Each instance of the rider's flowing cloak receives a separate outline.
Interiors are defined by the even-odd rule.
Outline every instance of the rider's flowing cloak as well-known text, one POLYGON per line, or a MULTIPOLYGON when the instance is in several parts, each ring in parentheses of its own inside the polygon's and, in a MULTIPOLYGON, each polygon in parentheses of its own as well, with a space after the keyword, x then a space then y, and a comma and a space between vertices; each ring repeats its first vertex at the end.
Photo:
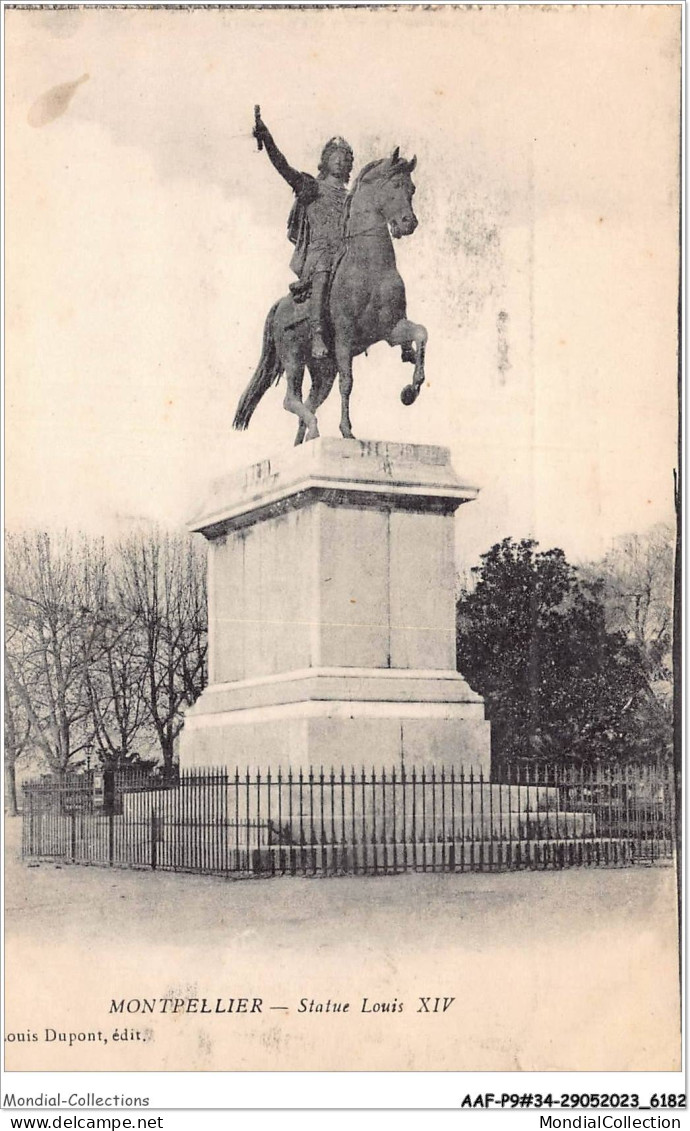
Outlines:
POLYGON ((295 201, 288 217, 287 228, 288 239, 296 246, 290 262, 290 267, 298 277, 301 277, 305 266, 310 240, 310 227, 307 212, 307 206, 318 196, 318 186, 315 178, 302 172, 299 184, 295 190, 295 201))

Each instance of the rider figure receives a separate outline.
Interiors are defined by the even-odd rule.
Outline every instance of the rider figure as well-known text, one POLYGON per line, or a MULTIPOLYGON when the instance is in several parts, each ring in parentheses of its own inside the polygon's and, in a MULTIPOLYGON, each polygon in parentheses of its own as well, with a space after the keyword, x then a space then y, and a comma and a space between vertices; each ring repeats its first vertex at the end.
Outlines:
POLYGON ((328 357, 328 348, 325 341, 326 299, 335 258, 342 244, 344 211, 348 195, 346 186, 353 167, 353 150, 342 137, 333 137, 324 145, 316 178, 292 168, 277 147, 269 130, 257 113, 254 135, 263 145, 273 165, 294 191, 296 199, 288 221, 288 238, 296 245, 290 266, 300 280, 290 287, 297 302, 311 288, 309 311, 313 358, 328 357))

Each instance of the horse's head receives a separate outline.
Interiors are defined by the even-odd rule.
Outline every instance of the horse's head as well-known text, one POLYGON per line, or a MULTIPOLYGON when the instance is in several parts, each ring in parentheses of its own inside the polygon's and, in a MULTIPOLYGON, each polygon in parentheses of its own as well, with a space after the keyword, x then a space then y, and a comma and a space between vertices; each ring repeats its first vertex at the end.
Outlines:
POLYGON ((411 175, 416 166, 416 156, 407 161, 400 157, 398 147, 390 157, 384 161, 382 168, 382 176, 378 196, 380 207, 389 225, 391 235, 395 238, 412 234, 419 224, 413 208, 412 200, 415 190, 411 175))
POLYGON ((416 166, 416 156, 409 161, 400 157, 397 147, 391 157, 371 163, 360 174, 355 189, 360 185, 370 185, 375 191, 376 206, 386 220, 392 236, 396 239, 413 233, 418 224, 412 204, 412 198, 416 190, 411 175, 416 166))

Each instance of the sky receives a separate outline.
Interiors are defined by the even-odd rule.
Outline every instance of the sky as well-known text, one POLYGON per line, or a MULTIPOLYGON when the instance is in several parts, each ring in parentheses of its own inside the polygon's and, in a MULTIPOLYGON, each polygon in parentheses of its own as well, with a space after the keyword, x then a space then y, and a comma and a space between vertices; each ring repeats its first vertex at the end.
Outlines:
MULTIPOLYGON (((198 511, 209 480, 291 447, 297 420, 283 410, 280 388, 266 395, 245 435, 231 431, 235 405, 259 358, 265 313, 291 282, 285 225, 292 195, 250 137, 255 102, 292 165, 315 173, 321 147, 332 134, 344 135, 355 149, 355 168, 400 146, 403 156, 417 155, 416 233, 395 245, 411 318, 428 328, 427 382, 414 406, 404 408, 398 396, 411 371, 385 343, 356 361, 351 420, 358 438, 448 445, 460 477, 480 488, 479 498, 457 512, 458 565, 467 565, 500 537, 535 537, 543 548, 559 545, 573 561, 601 557, 616 537, 671 518, 676 436, 680 6, 463 7, 300 10, 71 9, 6 11, 6 518, 8 526, 60 526, 110 534, 152 521, 181 526, 198 511)), ((336 391, 319 414, 322 434, 338 435, 339 402, 336 391)))

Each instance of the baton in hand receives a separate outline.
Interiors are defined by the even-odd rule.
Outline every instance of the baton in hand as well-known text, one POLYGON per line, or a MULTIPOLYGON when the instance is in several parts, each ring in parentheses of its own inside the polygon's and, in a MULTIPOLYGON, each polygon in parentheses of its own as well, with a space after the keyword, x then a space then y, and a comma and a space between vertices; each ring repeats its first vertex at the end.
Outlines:
POLYGON ((253 132, 253 136, 255 137, 257 144, 257 148, 259 152, 263 150, 263 141, 257 132, 260 122, 260 107, 257 103, 254 107, 255 126, 253 132))

